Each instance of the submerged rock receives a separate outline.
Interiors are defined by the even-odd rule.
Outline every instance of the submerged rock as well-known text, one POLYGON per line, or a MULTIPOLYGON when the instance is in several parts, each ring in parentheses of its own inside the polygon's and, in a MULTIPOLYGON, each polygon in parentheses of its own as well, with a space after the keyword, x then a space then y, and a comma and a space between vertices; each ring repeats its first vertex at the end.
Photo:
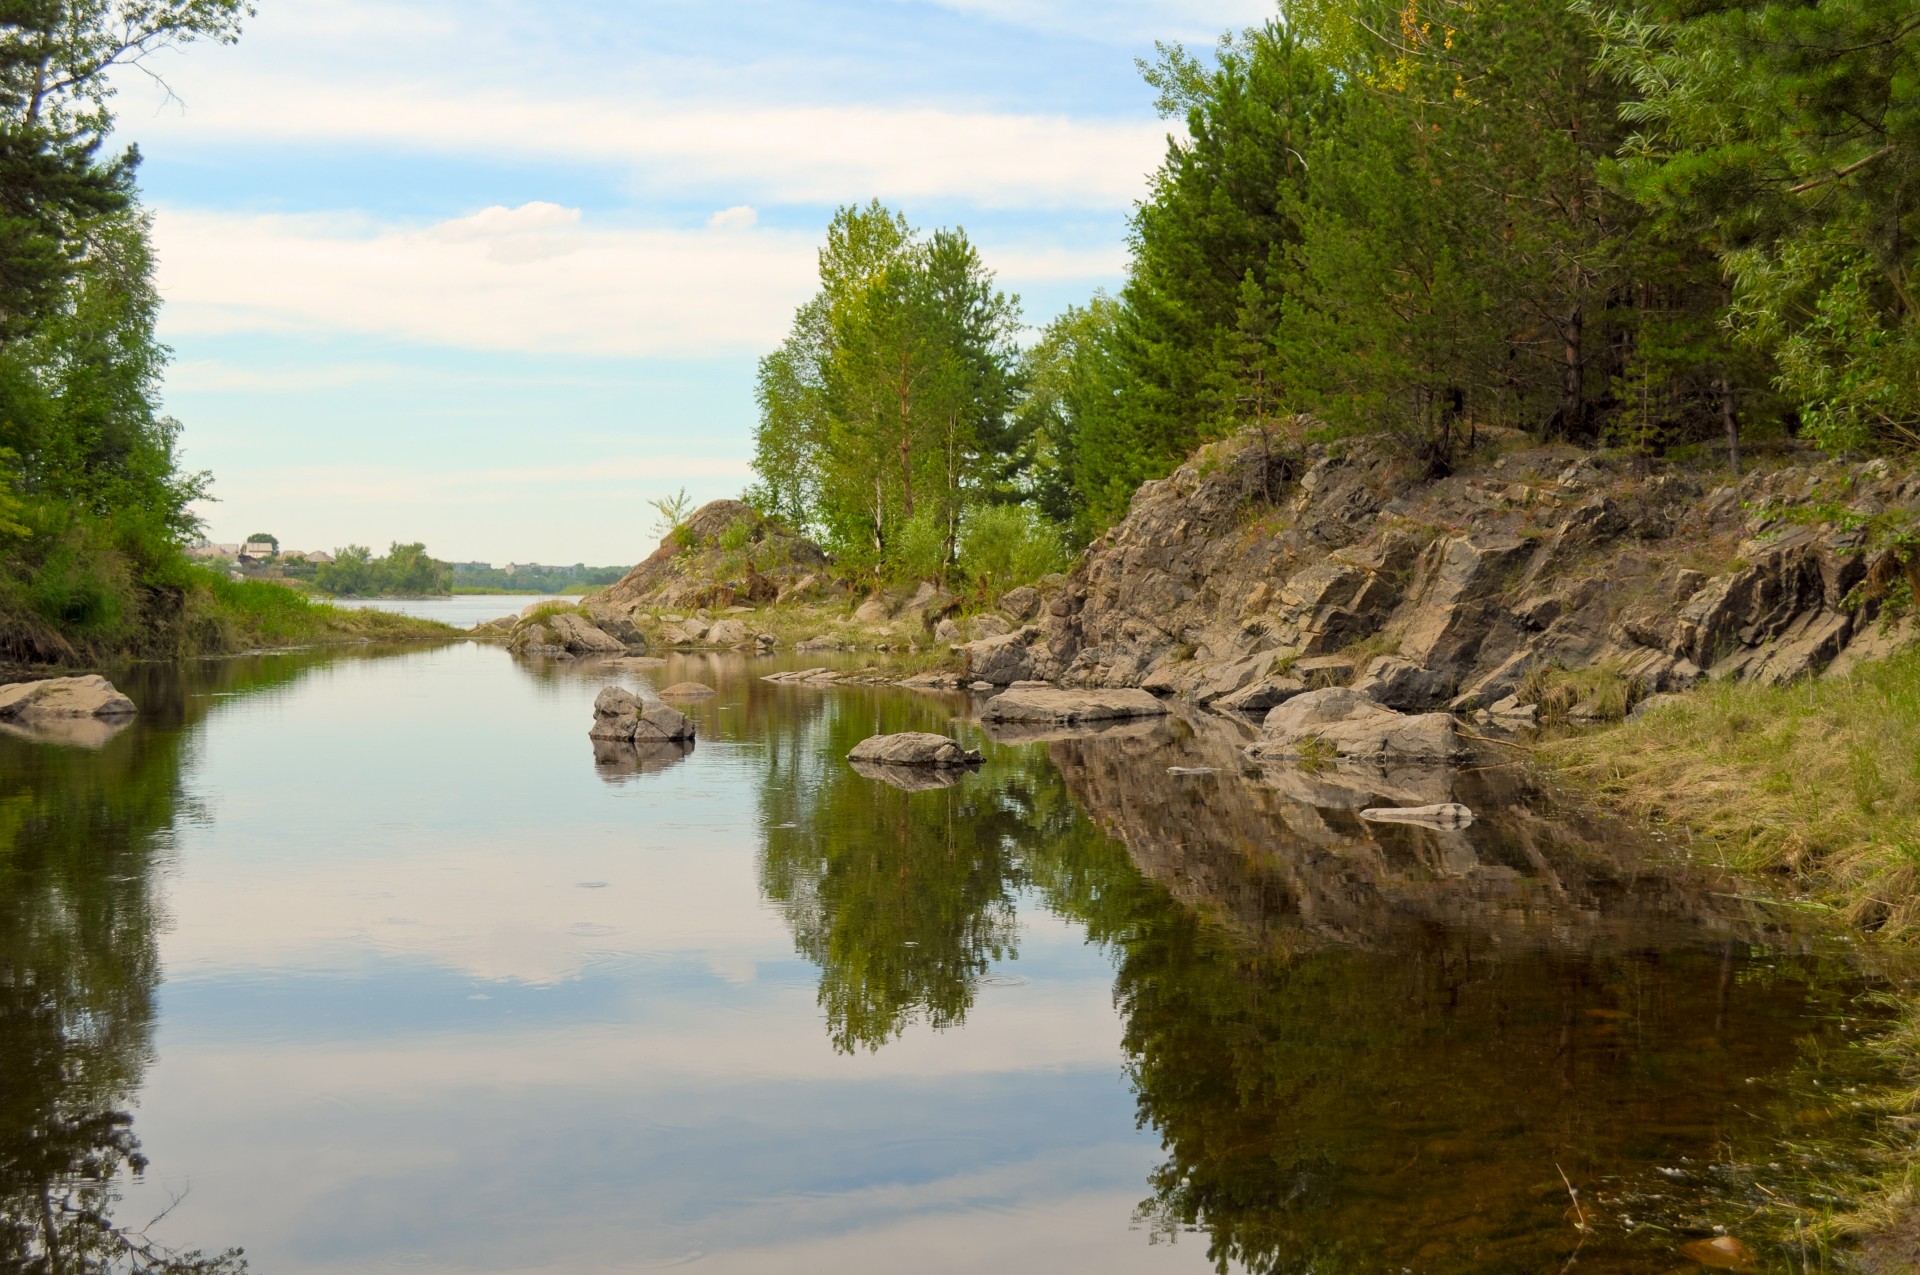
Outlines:
POLYGON ((714 688, 696 681, 687 681, 668 686, 657 693, 663 698, 695 698, 711 696, 717 693, 714 688))
POLYGON ((1415 807, 1377 807, 1360 810, 1360 818, 1374 822, 1414 824, 1441 829, 1460 829, 1470 826, 1476 819, 1471 809, 1459 803, 1444 803, 1415 807))
POLYGON ((926 732, 904 732, 870 737, 859 744, 849 753, 849 760, 856 763, 904 767, 957 768, 981 764, 982 756, 978 751, 967 750, 947 736, 926 732))
POLYGON ((61 719, 124 718, 133 716, 138 711, 132 700, 117 690, 106 678, 96 675, 44 679, 0 686, 0 720, 29 726, 61 719))
POLYGON ((1046 687, 1023 687, 1005 691, 988 702, 981 710, 981 720, 991 722, 1012 722, 1060 725, 1165 716, 1169 711, 1166 705, 1147 692, 1133 689, 1107 690, 1069 690, 1046 687))
POLYGON ((601 691, 594 703, 595 721, 589 737, 598 741, 625 741, 640 744, 693 742, 696 732, 695 723, 685 715, 663 703, 644 700, 621 688, 609 687, 601 691))
POLYGON ((1342 757, 1383 757, 1441 761, 1463 752, 1450 716, 1443 713, 1408 715, 1383 707, 1361 691, 1350 688, 1331 688, 1298 695, 1270 712, 1263 726, 1264 740, 1248 747, 1248 755, 1257 759, 1299 755, 1308 740, 1316 740, 1342 757))

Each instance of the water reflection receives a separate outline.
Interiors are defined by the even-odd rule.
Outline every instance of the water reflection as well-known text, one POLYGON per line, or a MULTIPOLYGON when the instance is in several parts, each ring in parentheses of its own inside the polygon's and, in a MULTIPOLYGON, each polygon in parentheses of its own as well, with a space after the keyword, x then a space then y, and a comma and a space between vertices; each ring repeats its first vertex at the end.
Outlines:
POLYGON ((0 1269, 104 1269, 114 1212, 150 1217, 187 1178, 197 1189, 162 1231, 244 1241, 264 1269, 337 1273, 425 1260, 472 1269, 604 1270, 697 1255, 712 1270, 973 1270, 1536 1271, 1669 1272, 1680 1243, 1793 1185, 1763 1175, 1794 1129, 1854 1130, 1808 1095, 1848 1079, 1838 1029, 1855 985, 1846 968, 1704 879, 1639 862, 1633 845, 1476 776, 1243 774, 1232 734, 1181 721, 1001 745, 983 740, 962 697, 767 685, 736 657, 677 657, 665 668, 520 667, 493 649, 450 648, 394 664, 295 657, 134 676, 140 723, 93 754, 0 740, 0 899, 5 979, 0 1046, 0 1269), (696 679, 722 692, 696 704, 698 751, 646 758, 581 748, 597 689, 696 679), (844 757, 868 733, 957 730, 988 762, 953 786, 908 792, 859 774, 844 757), (1462 832, 1362 823, 1370 784, 1467 802, 1491 817, 1462 832), (169 1179, 138 1192, 130 1100, 143 1084, 140 1126, 169 1179), (156 947, 158 875, 181 923, 156 947), (71 1205, 49 1260, 43 1200, 71 1205), (1594 1223, 1580 1244, 1568 1184, 1594 1223))
POLYGON ((962 1023, 991 964, 1017 956, 1016 893, 1026 881, 1023 853, 1047 828, 1037 820, 1033 768, 1004 768, 990 781, 919 792, 872 781, 846 762, 848 750, 871 734, 925 727, 933 706, 901 695, 855 693, 796 701, 802 710, 774 720, 765 736, 760 806, 766 832, 761 864, 761 889, 786 912, 799 952, 820 967, 819 999, 836 1050, 878 1049, 918 1020, 938 1031, 962 1023))
POLYGON ((1789 1171, 1754 1187, 1754 1168, 1781 1154, 1806 1095, 1867 1074, 1867 1060, 1842 1046, 1861 983, 1850 970, 1701 876, 1643 861, 1644 846, 1552 811, 1510 776, 1449 772, 1244 773, 1231 726, 1183 721, 1086 734, 1053 733, 1047 746, 992 749, 986 770, 938 791, 909 794, 868 782, 838 759, 868 732, 931 728, 923 705, 844 692, 786 720, 765 772, 763 889, 786 908, 799 950, 820 967, 820 999, 837 1049, 880 1048, 915 1020, 950 1028, 964 1020, 991 965, 1017 958, 1016 903, 1024 890, 1110 948, 1140 1122, 1160 1134, 1165 1152, 1138 1216, 1160 1240, 1200 1231, 1217 1268, 1268 1272, 1549 1270, 1578 1256, 1583 1270, 1664 1270, 1678 1241, 1751 1216, 1750 1200, 1814 1190, 1789 1171), (1467 800, 1490 817, 1468 830, 1362 823, 1360 807, 1409 800, 1467 800))
MULTIPOLYGON (((157 913, 155 876, 168 851, 168 835, 185 805, 180 779, 182 742, 177 734, 144 748, 137 728, 120 737, 81 741, 97 753, 0 736, 0 772, 7 780, 0 809, 0 1269, 53 1275, 110 1270, 239 1271, 245 1267, 237 1252, 211 1256, 173 1253, 115 1216, 124 1180, 147 1168, 129 1109, 153 1050, 157 913)), ((165 700, 153 706, 162 719, 170 714, 165 700)))

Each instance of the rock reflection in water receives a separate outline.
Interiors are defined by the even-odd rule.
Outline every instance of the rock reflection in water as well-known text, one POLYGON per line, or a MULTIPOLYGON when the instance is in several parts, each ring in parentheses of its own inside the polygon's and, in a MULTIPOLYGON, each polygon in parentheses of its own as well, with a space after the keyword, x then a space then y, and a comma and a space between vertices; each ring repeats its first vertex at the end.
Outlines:
POLYGON ((1163 894, 1109 890, 1087 923, 1112 943, 1141 1120, 1161 1132, 1167 1154, 1141 1215, 1163 1236, 1201 1229, 1216 1261, 1259 1271, 1412 1270, 1430 1272, 1557 1270, 1579 1248, 1582 1271, 1661 1271, 1674 1263, 1631 1236, 1630 1214, 1674 1228, 1705 1225, 1736 1204, 1728 1177, 1710 1189, 1673 1190, 1658 1166, 1778 1157, 1792 1118, 1780 1104, 1820 1066, 1863 1066, 1838 1033, 1856 987, 1841 963, 1788 954, 1799 942, 1702 878, 1642 862, 1631 841, 1529 809, 1531 795, 1489 774, 1236 774, 1237 733, 1225 726, 1173 722, 1156 737, 1059 741, 1048 749, 1073 794, 1163 894), (1465 831, 1360 823, 1354 810, 1382 799, 1463 800, 1493 817, 1465 831), (1576 1231, 1562 1172, 1581 1189, 1593 1230, 1576 1231), (1779 1024, 1808 1024, 1813 1004, 1826 1008, 1801 1046, 1779 1024), (1214 775, 1169 779, 1168 766, 1220 768, 1214 775))
POLYGON ((922 792, 955 787, 972 772, 956 767, 906 766, 852 760, 848 764, 856 774, 868 780, 883 783, 905 792, 922 792))
POLYGON ((621 740, 592 740, 595 767, 601 778, 611 784, 627 783, 640 776, 663 772, 683 762, 694 750, 694 743, 657 742, 642 744, 621 740))

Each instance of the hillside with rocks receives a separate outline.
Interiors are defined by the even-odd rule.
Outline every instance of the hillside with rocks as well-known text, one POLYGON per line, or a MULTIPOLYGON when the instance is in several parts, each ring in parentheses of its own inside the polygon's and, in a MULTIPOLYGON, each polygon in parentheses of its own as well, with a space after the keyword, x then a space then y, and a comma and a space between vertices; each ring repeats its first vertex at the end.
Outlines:
POLYGON ((1385 438, 1316 447, 1289 461, 1245 437, 1204 447, 1171 477, 1141 486, 1126 517, 1089 549, 1038 622, 967 650, 976 675, 1000 684, 1033 677, 1075 687, 1136 687, 1230 710, 1261 713, 1310 688, 1350 685, 1392 709, 1515 710, 1556 671, 1602 670, 1635 696, 1686 689, 1707 676, 1782 682, 1891 652, 1911 633, 1870 588, 1905 576, 1897 550, 1871 548, 1859 522, 1920 498, 1920 482, 1885 463, 1796 462, 1716 483, 1684 472, 1638 475, 1624 462, 1569 447, 1513 447, 1443 480, 1425 481, 1413 459, 1385 438), (1815 525, 1804 511, 1832 501, 1832 518, 1815 525))

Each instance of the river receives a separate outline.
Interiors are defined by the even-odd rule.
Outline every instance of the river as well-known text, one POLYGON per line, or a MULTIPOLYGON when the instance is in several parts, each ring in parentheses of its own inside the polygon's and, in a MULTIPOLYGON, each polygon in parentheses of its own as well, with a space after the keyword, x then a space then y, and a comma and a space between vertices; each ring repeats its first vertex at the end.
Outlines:
POLYGON ((80 1252, 245 1249, 228 1267, 291 1275, 398 1270, 820 1272, 1544 1271, 1669 1272, 1719 1225, 1741 1232, 1770 1197, 1818 1204, 1861 1119, 1848 1090, 1873 1079, 1851 1042, 1875 1017, 1846 951, 1494 771, 1455 777, 1455 791, 1490 816, 1463 834, 1364 824, 1332 777, 1241 774, 1230 727, 1184 717, 1089 738, 989 739, 963 696, 766 684, 758 676, 797 660, 686 655, 656 667, 521 664, 493 646, 287 653, 117 673, 143 715, 97 750, 1 736, 0 1256, 21 1264, 53 1243, 56 1271, 96 1270, 80 1252), (612 682, 638 690, 691 678, 720 691, 689 706, 701 738, 686 754, 622 755, 587 740, 593 695, 612 682), (868 733, 957 729, 988 761, 953 786, 911 793, 853 772, 843 755, 868 733))

